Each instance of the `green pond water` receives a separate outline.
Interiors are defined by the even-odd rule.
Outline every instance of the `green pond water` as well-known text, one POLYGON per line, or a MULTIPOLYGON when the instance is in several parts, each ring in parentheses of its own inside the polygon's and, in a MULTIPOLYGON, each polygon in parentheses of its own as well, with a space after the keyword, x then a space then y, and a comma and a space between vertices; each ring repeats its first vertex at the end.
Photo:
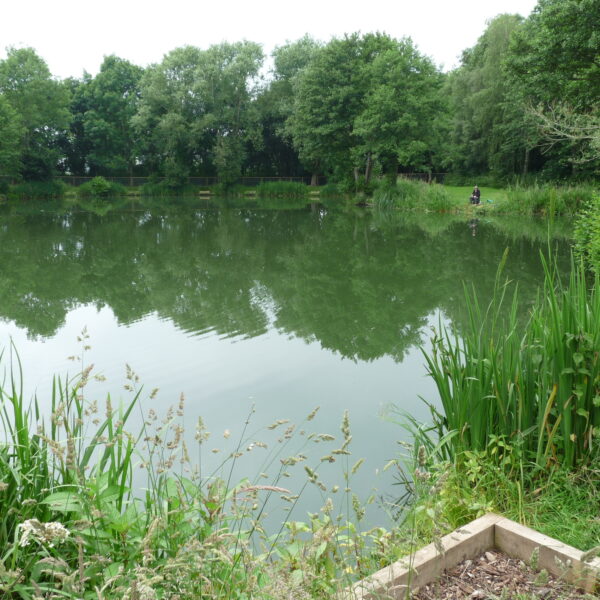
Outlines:
MULTIPOLYGON (((35 395, 47 411, 53 374, 76 373, 77 365, 67 357, 82 354, 76 337, 87 327, 89 347, 82 358, 106 379, 92 383, 86 391, 87 398, 101 400, 110 392, 114 404, 131 396, 124 388, 126 363, 135 370, 146 390, 141 410, 133 414, 130 429, 141 427, 142 415, 152 408, 162 415, 184 395, 186 436, 194 459, 200 453, 193 437, 196 420, 201 415, 212 435, 202 448, 203 474, 210 473, 231 451, 242 450, 231 479, 249 478, 256 483, 274 483, 298 494, 307 481, 299 464, 289 478, 274 479, 282 457, 303 452, 312 466, 340 443, 340 421, 348 409, 352 433, 351 456, 319 467, 324 484, 345 486, 342 472, 362 457, 366 460, 350 484, 363 499, 376 487, 378 496, 390 500, 399 495, 393 470, 382 467, 402 452, 398 442, 408 438, 402 428, 381 416, 391 404, 425 421, 430 415, 420 396, 436 405, 436 390, 427 376, 419 344, 427 347, 430 328, 442 322, 460 328, 466 320, 463 285, 473 285, 483 298, 490 296, 498 264, 506 247, 510 248, 505 276, 518 283, 525 306, 534 300, 542 275, 539 252, 550 247, 565 270, 568 262, 568 225, 519 219, 469 220, 434 215, 383 214, 353 207, 342 209, 317 205, 280 210, 186 202, 147 206, 122 201, 74 207, 53 204, 0 206, 0 342, 6 349, 12 339, 22 362, 26 398, 35 395), (289 423, 271 431, 264 428, 277 419, 288 419, 299 426, 290 440, 283 435, 289 423), (337 436, 331 444, 307 439, 310 431, 337 436), (322 407, 313 422, 301 423, 316 406, 322 407), (152 388, 160 388, 154 400, 147 397, 152 388)), ((294 510, 299 521, 331 494, 309 484, 294 510)), ((276 495, 270 500, 274 515, 283 503, 276 495)), ((383 521, 370 513, 371 523, 383 521)))

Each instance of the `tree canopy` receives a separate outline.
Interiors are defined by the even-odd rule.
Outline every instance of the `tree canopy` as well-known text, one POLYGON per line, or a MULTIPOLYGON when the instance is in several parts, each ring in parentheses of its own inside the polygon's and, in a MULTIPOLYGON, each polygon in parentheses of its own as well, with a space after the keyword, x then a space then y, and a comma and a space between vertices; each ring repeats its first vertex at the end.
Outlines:
POLYGON ((244 175, 276 176, 325 175, 331 181, 359 184, 377 176, 418 171, 449 171, 468 176, 487 173, 507 179, 534 174, 545 178, 594 177, 600 168, 598 124, 600 120, 600 0, 540 0, 530 16, 503 14, 491 19, 475 45, 464 50, 460 66, 444 74, 407 38, 397 40, 383 33, 351 33, 324 43, 305 36, 274 49, 270 72, 265 72, 262 46, 253 42, 222 43, 205 49, 189 45, 173 49, 158 63, 143 69, 118 56, 106 56, 98 73, 60 81, 53 78, 44 60, 31 48, 9 48, 0 65, 0 174, 14 179, 43 180, 58 174, 119 176, 154 175, 165 177, 173 185, 183 184, 189 176, 216 176, 227 185, 244 175))

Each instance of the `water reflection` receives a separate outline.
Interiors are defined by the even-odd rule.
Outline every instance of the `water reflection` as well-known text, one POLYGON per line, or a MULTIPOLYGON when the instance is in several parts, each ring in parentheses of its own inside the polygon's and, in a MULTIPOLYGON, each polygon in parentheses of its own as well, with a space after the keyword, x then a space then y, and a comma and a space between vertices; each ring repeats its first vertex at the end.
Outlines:
MULTIPOLYGON (((420 340, 420 332, 432 311, 438 309, 459 326, 464 317, 463 282, 470 283, 484 296, 491 288, 504 247, 511 246, 506 276, 518 282, 525 298, 534 298, 541 274, 539 252, 549 235, 547 224, 532 222, 528 232, 522 219, 517 227, 509 221, 471 220, 425 215, 410 219, 402 215, 374 214, 359 209, 337 210, 313 209, 278 211, 239 207, 216 209, 203 204, 171 206, 157 210, 123 201, 119 204, 100 203, 85 205, 90 210, 44 206, 45 210, 4 209, 0 231, 0 316, 26 329, 31 337, 50 338, 65 322, 66 315, 78 305, 110 307, 121 324, 130 325, 153 313, 191 334, 214 332, 219 336, 250 338, 265 334, 271 327, 309 342, 317 339, 322 346, 354 360, 371 360, 387 355, 398 361, 420 340)), ((563 258, 568 244, 555 233, 554 244, 558 243, 563 258)))

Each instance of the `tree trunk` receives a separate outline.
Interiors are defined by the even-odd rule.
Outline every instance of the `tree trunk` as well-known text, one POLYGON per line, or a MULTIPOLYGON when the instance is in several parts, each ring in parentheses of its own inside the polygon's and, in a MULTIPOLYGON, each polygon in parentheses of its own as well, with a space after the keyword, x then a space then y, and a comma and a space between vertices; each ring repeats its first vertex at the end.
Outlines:
POLYGON ((317 186, 318 186, 318 175, 317 173, 313 173, 311 177, 311 183, 310 185, 314 187, 317 186))
POLYGON ((528 147, 525 150, 525 154, 523 166, 523 175, 526 176, 528 172, 529 158, 530 151, 528 147))
POLYGON ((371 175, 372 169, 372 162, 371 153, 367 154, 367 158, 365 170, 365 183, 369 183, 371 175))

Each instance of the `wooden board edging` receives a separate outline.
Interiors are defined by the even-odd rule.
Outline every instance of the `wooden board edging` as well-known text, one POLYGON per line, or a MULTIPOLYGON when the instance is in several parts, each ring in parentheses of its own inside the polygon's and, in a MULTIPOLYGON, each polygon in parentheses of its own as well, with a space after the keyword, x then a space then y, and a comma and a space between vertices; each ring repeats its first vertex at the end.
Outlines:
POLYGON ((398 600, 405 597, 407 585, 413 588, 419 587, 433 580, 444 571, 466 559, 482 553, 494 545, 494 524, 503 517, 490 513, 443 537, 440 541, 444 551, 441 555, 434 542, 414 553, 409 557, 397 561, 355 584, 344 597, 345 600, 398 600))
POLYGON ((495 524, 495 547, 512 557, 521 559, 529 564, 536 547, 539 554, 537 561, 539 569, 545 569, 555 577, 562 578, 587 592, 592 592, 596 586, 600 577, 600 558, 596 558, 586 563, 581 560, 585 553, 575 548, 504 517, 495 524))
POLYGON ((407 588, 416 589, 434 580, 446 569, 450 569, 464 560, 477 557, 487 550, 497 549, 512 557, 529 563, 536 547, 539 553, 537 561, 539 569, 545 569, 554 576, 562 578, 589 593, 593 592, 600 583, 600 557, 584 563, 582 559, 585 553, 579 550, 501 516, 489 513, 443 537, 440 541, 443 552, 438 551, 439 544, 432 543, 409 556, 399 560, 356 583, 338 596, 338 600, 400 600, 405 598, 407 588))

